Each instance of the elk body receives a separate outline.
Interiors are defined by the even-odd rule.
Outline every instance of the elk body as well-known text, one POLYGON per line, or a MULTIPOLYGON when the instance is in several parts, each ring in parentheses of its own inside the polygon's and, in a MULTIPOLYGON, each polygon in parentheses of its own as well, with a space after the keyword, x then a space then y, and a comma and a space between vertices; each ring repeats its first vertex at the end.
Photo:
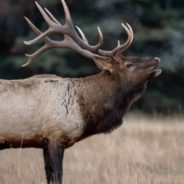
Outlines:
POLYGON ((74 79, 70 78, 64 78, 53 75, 40 75, 22 80, 0 80, 0 149, 26 147, 31 147, 42 148, 45 164, 45 169, 48 183, 53 183, 58 184, 62 183, 62 165, 64 150, 74 144, 74 143, 94 134, 110 132, 122 124, 122 118, 131 105, 141 97, 146 87, 148 80, 159 75, 162 71, 157 68, 159 62, 159 58, 143 57, 126 57, 121 54, 129 47, 133 40, 133 32, 131 26, 122 24, 128 35, 127 41, 123 44, 118 41, 117 47, 111 51, 102 50, 103 38, 100 28, 98 28, 100 39, 99 43, 94 46, 90 45, 81 29, 77 27, 78 33, 75 31, 68 8, 64 0, 61 0, 65 11, 66 21, 64 25, 60 24, 48 9, 43 9, 36 1, 36 5, 50 28, 42 33, 27 17, 26 19, 31 28, 38 36, 34 39, 24 43, 30 45, 37 43, 42 40, 45 40, 45 45, 33 54, 27 55, 28 61, 24 66, 28 65, 39 55, 46 50, 54 47, 69 48, 94 61, 98 68, 102 70, 99 74, 83 78, 74 79), (48 37, 53 33, 64 34, 64 40, 60 41, 56 41, 48 37))

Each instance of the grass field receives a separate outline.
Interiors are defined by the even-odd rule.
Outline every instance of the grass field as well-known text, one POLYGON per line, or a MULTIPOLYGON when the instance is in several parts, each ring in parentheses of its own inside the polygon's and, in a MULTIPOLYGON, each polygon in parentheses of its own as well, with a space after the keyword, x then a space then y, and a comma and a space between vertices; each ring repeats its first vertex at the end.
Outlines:
MULTIPOLYGON (((177 117, 173 118, 144 117, 146 116, 131 114, 125 118, 123 126, 112 133, 108 135, 102 135, 94 136, 73 146, 65 152, 64 167, 64 184, 148 184, 184 184, 184 119, 177 117)), ((42 150, 30 149, 26 149, 24 150, 18 149, 16 150, 8 150, 0 152, 0 184, 46 184, 43 166, 42 150)))

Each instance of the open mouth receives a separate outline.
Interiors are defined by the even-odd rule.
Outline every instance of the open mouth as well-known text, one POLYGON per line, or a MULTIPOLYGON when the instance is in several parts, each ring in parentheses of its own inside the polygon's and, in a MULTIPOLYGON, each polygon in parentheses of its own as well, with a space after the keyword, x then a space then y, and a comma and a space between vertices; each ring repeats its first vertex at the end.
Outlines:
POLYGON ((154 77, 156 77, 160 75, 162 71, 162 70, 158 68, 158 64, 157 66, 153 66, 148 69, 150 70, 148 70, 150 74, 154 77))

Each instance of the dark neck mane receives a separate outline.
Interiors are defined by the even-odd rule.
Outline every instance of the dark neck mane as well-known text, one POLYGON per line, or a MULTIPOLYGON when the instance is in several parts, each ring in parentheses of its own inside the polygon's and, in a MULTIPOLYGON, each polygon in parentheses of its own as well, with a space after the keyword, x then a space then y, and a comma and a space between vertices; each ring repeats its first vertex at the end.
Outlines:
POLYGON ((82 139, 91 135, 101 133, 106 133, 110 132, 122 124, 122 119, 125 113, 136 100, 141 96, 143 89, 141 90, 135 89, 133 90, 128 86, 121 84, 119 80, 115 78, 113 80, 112 76, 106 76, 106 74, 102 74, 102 77, 96 76, 100 78, 93 82, 94 81, 90 78, 91 81, 87 81, 85 88, 86 91, 83 91, 79 97, 79 103, 81 110, 85 123, 85 127, 83 135, 81 139, 82 139))

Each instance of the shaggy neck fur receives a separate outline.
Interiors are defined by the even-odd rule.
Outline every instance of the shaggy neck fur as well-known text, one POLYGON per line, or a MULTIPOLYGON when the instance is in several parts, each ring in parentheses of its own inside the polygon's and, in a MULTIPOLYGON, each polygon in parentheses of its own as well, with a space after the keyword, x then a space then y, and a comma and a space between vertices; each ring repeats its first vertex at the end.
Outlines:
POLYGON ((87 78, 83 82, 83 86, 81 86, 80 90, 83 90, 83 93, 79 92, 79 102, 81 110, 85 122, 85 126, 83 135, 80 139, 85 138, 94 134, 102 133, 106 133, 110 132, 122 124, 122 119, 125 113, 133 103, 141 97, 144 90, 144 85, 140 86, 135 89, 130 83, 128 84, 127 80, 123 80, 117 76, 110 74, 106 72, 101 72, 99 75, 87 78))

